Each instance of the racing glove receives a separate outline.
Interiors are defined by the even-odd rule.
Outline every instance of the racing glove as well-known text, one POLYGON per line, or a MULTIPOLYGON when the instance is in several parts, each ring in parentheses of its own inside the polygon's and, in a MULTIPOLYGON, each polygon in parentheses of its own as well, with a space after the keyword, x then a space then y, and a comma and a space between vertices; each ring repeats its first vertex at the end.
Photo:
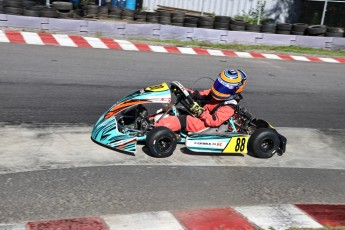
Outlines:
POLYGON ((201 107, 197 102, 193 102, 195 103, 191 106, 190 110, 192 114, 193 113, 196 117, 200 117, 200 116, 204 111, 203 107, 201 107))

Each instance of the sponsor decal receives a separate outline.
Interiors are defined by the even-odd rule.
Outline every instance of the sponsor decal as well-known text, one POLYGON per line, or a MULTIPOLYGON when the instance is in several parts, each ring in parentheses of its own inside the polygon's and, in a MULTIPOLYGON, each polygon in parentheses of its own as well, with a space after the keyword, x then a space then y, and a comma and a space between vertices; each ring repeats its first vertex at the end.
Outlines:
POLYGON ((220 142, 204 142, 196 141, 192 144, 197 145, 212 146, 222 146, 222 143, 220 142))

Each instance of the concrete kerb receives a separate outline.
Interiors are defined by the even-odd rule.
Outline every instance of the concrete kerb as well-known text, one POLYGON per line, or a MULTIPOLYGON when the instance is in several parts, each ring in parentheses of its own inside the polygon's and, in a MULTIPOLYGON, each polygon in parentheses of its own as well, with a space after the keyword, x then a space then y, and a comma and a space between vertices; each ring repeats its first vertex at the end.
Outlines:
POLYGON ((253 32, 231 31, 216 30, 212 29, 192 28, 155 24, 139 24, 120 21, 108 21, 76 19, 63 19, 36 17, 32 17, 0 14, 0 28, 6 28, 37 29, 52 33, 57 32, 71 33, 87 35, 100 35, 113 36, 117 38, 152 38, 169 39, 191 41, 189 40, 205 41, 213 43, 232 43, 258 45, 277 45, 286 46, 295 45, 304 47, 317 48, 345 49, 345 38, 320 37, 302 36, 292 35, 270 34, 253 32))

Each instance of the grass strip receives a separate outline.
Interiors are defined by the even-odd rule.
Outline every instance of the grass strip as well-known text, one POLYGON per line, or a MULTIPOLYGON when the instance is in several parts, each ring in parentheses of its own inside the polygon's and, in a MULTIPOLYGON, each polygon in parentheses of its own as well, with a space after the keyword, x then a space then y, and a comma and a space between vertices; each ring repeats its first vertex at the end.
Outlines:
POLYGON ((256 52, 261 51, 259 52, 274 53, 282 53, 301 54, 315 56, 317 55, 320 56, 345 57, 345 51, 339 50, 318 49, 296 46, 280 46, 258 45, 254 45, 232 44, 216 44, 207 42, 199 41, 186 41, 170 40, 148 39, 132 38, 127 40, 145 43, 153 44, 168 45, 172 45, 180 47, 189 47, 208 48, 215 49, 228 50, 242 52, 256 52))

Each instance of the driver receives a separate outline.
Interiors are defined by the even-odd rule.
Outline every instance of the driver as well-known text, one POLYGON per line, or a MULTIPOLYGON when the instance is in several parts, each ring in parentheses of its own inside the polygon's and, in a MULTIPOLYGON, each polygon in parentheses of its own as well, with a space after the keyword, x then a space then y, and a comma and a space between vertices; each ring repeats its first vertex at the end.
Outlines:
POLYGON ((196 101, 189 109, 192 115, 173 116, 169 116, 161 119, 155 126, 164 126, 171 129, 173 131, 185 130, 188 132, 198 132, 203 130, 208 127, 218 127, 230 118, 234 113, 233 105, 237 105, 236 96, 244 90, 246 83, 247 76, 242 70, 226 69, 220 73, 211 88, 200 92, 196 91, 188 90, 194 100, 201 101, 203 106, 200 106, 196 101))

